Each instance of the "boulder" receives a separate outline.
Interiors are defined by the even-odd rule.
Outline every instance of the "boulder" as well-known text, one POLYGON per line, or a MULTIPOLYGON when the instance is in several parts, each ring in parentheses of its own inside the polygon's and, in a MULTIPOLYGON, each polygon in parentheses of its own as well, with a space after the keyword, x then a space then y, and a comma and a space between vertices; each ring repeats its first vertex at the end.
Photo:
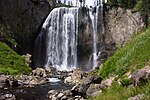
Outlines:
POLYGON ((148 81, 150 78, 150 66, 147 66, 143 68, 138 70, 132 74, 131 73, 131 78, 135 86, 140 85, 144 82, 148 81))
POLYGON ((93 84, 100 84, 103 78, 99 76, 91 76, 87 77, 87 78, 83 80, 83 82, 74 86, 71 90, 71 91, 73 94, 74 95, 79 95, 83 97, 84 98, 86 98, 87 97, 86 92, 92 83, 93 84))
POLYGON ((47 95, 48 99, 49 100, 84 100, 81 96, 75 95, 77 96, 73 96, 70 90, 60 91, 54 90, 50 90, 47 95))
POLYGON ((93 96, 94 97, 98 95, 102 92, 101 87, 101 85, 99 84, 91 84, 89 88, 87 89, 86 94, 88 96, 93 96))
POLYGON ((2 89, 6 87, 10 87, 10 84, 8 78, 5 76, 0 76, 0 90, 2 87, 2 89))
POLYGON ((11 94, 3 94, 5 95, 0 95, 0 100, 16 100, 16 99, 15 95, 11 94))
POLYGON ((128 98, 128 100, 143 100, 143 96, 145 96, 143 94, 139 94, 133 97, 128 98))
POLYGON ((45 77, 46 75, 46 70, 42 68, 36 68, 36 69, 32 71, 32 75, 36 76, 45 77))
POLYGON ((35 85, 47 83, 47 82, 46 78, 40 77, 32 77, 31 81, 30 79, 29 81, 29 85, 35 85))
POLYGON ((74 69, 72 73, 69 74, 71 75, 67 77, 64 81, 66 83, 76 84, 80 83, 80 82, 83 77, 83 72, 82 71, 78 69, 74 69))
POLYGON ((103 81, 102 81, 100 85, 101 89, 105 89, 111 86, 115 78, 116 77, 110 77, 110 78, 103 81))

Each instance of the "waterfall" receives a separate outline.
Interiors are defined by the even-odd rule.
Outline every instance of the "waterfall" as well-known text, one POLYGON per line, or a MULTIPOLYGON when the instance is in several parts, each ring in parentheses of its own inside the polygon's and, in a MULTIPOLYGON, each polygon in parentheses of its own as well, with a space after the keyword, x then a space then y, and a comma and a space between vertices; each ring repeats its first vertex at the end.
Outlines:
MULTIPOLYGON (((100 2, 100 3, 101 4, 96 7, 96 11, 93 13, 91 8, 90 13, 90 17, 92 22, 93 36, 93 52, 92 56, 93 60, 92 63, 93 69, 98 66, 98 60, 97 62, 99 55, 100 57, 100 52, 98 52, 97 47, 97 43, 98 39, 97 41, 98 32, 98 28, 97 30, 99 18, 100 16, 100 20, 99 24, 100 22, 100 27, 98 27, 102 30, 99 31, 99 34, 103 34, 104 32, 104 28, 103 13, 103 4, 102 0, 100 2), (100 11, 100 15, 99 17, 99 13, 100 11)), ((89 60, 90 62, 91 60, 91 56, 89 60)), ((99 4, 99 2, 97 3, 99 4)))
MULTIPOLYGON (((46 34, 46 49, 45 62, 44 66, 47 67, 56 67, 57 69, 64 70, 71 70, 71 69, 76 67, 77 65, 77 44, 78 26, 78 8, 69 8, 62 7, 58 8, 55 8, 48 16, 42 27, 41 32, 37 38, 36 43, 34 44, 39 44, 38 46, 38 51, 36 46, 36 52, 39 53, 39 57, 38 57, 40 60, 40 50, 39 48, 42 48, 41 41, 41 36, 46 34)), ((37 55, 36 53, 35 55, 37 55)), ((39 60, 38 62, 40 62, 39 60)))
POLYGON ((53 9, 48 16, 42 26, 39 34, 35 41, 34 54, 33 58, 35 66, 36 67, 54 67, 59 70, 71 70, 74 68, 80 67, 82 66, 83 68, 87 67, 87 70, 92 69, 93 69, 98 66, 98 60, 97 62, 100 53, 99 52, 98 45, 100 42, 98 38, 101 36, 99 34, 103 33, 103 26, 104 28, 103 19, 103 13, 102 2, 101 5, 97 6, 95 11, 94 14, 91 10, 89 13, 89 9, 84 7, 76 8, 71 8, 61 7, 53 9), (88 61, 89 59, 90 64, 87 65, 88 61), (100 31, 98 30, 101 29, 100 31), (82 55, 84 56, 79 56, 82 55))

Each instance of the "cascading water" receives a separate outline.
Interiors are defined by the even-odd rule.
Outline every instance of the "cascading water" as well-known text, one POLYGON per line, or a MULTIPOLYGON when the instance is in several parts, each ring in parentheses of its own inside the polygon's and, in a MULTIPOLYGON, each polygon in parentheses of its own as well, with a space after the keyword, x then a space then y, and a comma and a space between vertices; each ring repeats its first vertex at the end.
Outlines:
MULTIPOLYGON (((45 34, 46 34, 46 54, 45 59, 46 57, 45 63, 45 67, 53 66, 60 70, 69 70, 76 67, 77 65, 77 44, 78 26, 77 22, 78 20, 78 8, 69 8, 62 7, 58 8, 55 8, 49 15, 44 23, 42 27, 42 30, 36 41, 37 43, 41 42, 41 36, 45 34)), ((41 44, 40 47, 38 48, 42 48, 41 44)), ((37 49, 36 51, 38 51, 37 49)))
POLYGON ((98 60, 97 62, 99 55, 100 57, 100 52, 97 52, 97 40, 98 42, 97 37, 98 31, 97 26, 98 28, 98 23, 99 19, 98 21, 99 15, 99 9, 100 11, 100 24, 101 28, 100 26, 101 29, 99 33, 104 33, 104 29, 103 14, 103 3, 104 2, 100 1, 100 6, 99 4, 96 8, 96 11, 93 13, 91 9, 90 13, 90 17, 92 22, 93 36, 93 54, 92 55, 93 61, 92 66, 93 64, 93 69, 98 66, 98 60))
MULTIPOLYGON (((99 36, 98 34, 103 33, 103 17, 103 13, 102 2, 101 5, 96 7, 96 9, 94 13, 90 12, 90 13, 85 13, 85 9, 88 12, 88 8, 81 8, 83 7, 77 8, 68 8, 64 7, 56 8, 52 10, 43 24, 43 25, 39 34, 35 42, 34 60, 35 66, 46 67, 54 67, 58 69, 59 70, 71 70, 75 68, 79 67, 78 64, 81 65, 80 66, 85 65, 89 68, 86 69, 94 69, 98 64, 97 59, 98 61, 98 49, 97 44, 99 44, 98 40, 99 36), (88 49, 93 51, 88 53, 88 55, 92 55, 93 56, 87 59, 91 59, 89 65, 87 65, 88 60, 87 62, 81 61, 79 59, 79 63, 78 63, 78 58, 81 57, 78 52, 83 51, 79 48, 85 48, 85 50, 82 50, 87 52, 86 49, 87 48, 91 47, 91 43, 92 44, 92 49, 88 49), (82 33, 86 33, 90 34, 88 38, 90 39, 86 42, 84 42, 84 38, 85 40, 87 35, 82 33), (79 40, 77 39, 83 39, 84 45, 80 44, 82 43, 81 41, 79 46, 79 40), (89 31, 82 29, 81 28, 81 27, 85 27, 85 28, 89 29, 89 31), (89 45, 89 47, 84 46, 89 42, 90 47, 89 45), (101 31, 99 32, 98 28, 99 29, 100 27, 101 31), (101 25, 97 25, 99 24, 99 20, 101 25), (83 21, 87 21, 86 23, 83 21), (91 39, 89 37, 92 36, 91 39), (86 27, 84 26, 87 25, 86 27)), ((81 53, 82 54, 85 52, 81 53)))

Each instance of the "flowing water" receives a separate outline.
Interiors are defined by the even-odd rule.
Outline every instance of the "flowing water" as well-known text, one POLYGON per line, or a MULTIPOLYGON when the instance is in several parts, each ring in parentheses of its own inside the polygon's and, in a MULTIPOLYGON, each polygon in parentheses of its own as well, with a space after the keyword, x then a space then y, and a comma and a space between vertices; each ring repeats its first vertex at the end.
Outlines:
MULTIPOLYGON (((78 65, 78 51, 80 51, 78 48, 78 44, 79 26, 78 28, 79 22, 79 17, 81 18, 81 16, 79 16, 79 13, 80 8, 75 7, 73 8, 59 7, 61 8, 56 8, 52 10, 46 19, 37 38, 35 42, 34 59, 35 66, 38 67, 38 66, 51 67, 51 66, 56 68, 59 70, 71 70, 74 68, 81 67, 79 66, 78 65)), ((98 57, 98 51, 97 47, 99 35, 98 34, 104 33, 103 30, 104 25, 103 22, 103 10, 102 1, 100 5, 96 7, 96 11, 94 13, 91 11, 89 12, 87 16, 92 20, 88 22, 88 23, 92 25, 92 32, 91 34, 93 42, 92 43, 92 51, 91 55, 92 55, 92 60, 89 61, 93 64, 91 64, 92 68, 93 69, 98 66, 98 61, 97 63, 98 57), (101 24, 99 28, 98 25, 98 21, 100 21, 100 25, 101 24), (101 30, 99 33, 98 28, 102 29, 101 30)), ((85 12, 81 11, 80 12, 84 13, 85 12)), ((91 57, 89 58, 90 59, 91 59, 91 57)))

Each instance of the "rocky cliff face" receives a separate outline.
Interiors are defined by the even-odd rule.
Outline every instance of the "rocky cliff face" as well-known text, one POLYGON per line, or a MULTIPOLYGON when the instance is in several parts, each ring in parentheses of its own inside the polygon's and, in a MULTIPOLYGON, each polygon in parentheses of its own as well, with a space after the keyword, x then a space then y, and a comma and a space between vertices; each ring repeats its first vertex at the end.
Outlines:
POLYGON ((101 55, 99 59, 100 62, 106 61, 106 59, 116 51, 116 48, 121 47, 126 43, 139 31, 144 27, 145 27, 145 24, 143 18, 139 12, 132 12, 132 10, 126 10, 122 8, 105 8, 104 15, 104 23, 105 29, 104 34, 98 37, 100 37, 100 42, 99 51, 101 51, 101 55))
POLYGON ((34 39, 35 35, 36 37, 36 32, 37 32, 39 27, 44 19, 48 14, 50 10, 52 7, 53 3, 46 0, 0 0, 0 19, 2 23, 6 25, 9 29, 9 33, 11 33, 14 37, 15 41, 16 39, 17 44, 14 48, 20 53, 22 54, 31 53, 33 49, 34 39))
POLYGON ((106 36, 104 37, 106 37, 105 42, 108 43, 115 42, 118 47, 119 47, 123 46, 126 42, 130 40, 132 37, 133 36, 145 26, 144 21, 140 13, 138 12, 132 13, 132 10, 125 10, 121 8, 113 8, 106 11, 105 12, 105 32, 106 36))

